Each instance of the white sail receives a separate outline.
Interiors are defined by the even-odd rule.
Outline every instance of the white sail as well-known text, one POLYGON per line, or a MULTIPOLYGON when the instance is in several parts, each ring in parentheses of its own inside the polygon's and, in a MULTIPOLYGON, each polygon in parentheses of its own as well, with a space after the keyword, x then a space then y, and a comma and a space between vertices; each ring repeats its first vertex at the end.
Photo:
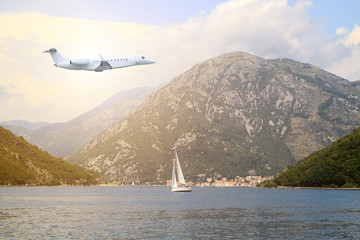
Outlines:
POLYGON ((177 188, 178 184, 177 186, 176 176, 175 165, 175 160, 173 165, 172 180, 172 188, 177 188))
POLYGON ((177 176, 179 185, 184 185, 186 184, 184 178, 181 168, 178 156, 176 152, 175 151, 176 161, 177 176))
POLYGON ((183 174, 181 168, 180 164, 179 159, 176 152, 175 151, 175 155, 176 159, 173 162, 172 182, 172 187, 171 191, 174 192, 192 192, 191 187, 186 186, 183 174))

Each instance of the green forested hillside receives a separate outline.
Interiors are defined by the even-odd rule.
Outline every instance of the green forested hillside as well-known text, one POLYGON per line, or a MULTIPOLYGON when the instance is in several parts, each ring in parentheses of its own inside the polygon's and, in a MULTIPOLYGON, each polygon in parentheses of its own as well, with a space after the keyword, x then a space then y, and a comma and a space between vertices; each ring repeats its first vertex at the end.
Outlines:
POLYGON ((285 171, 276 177, 273 181, 276 185, 295 187, 360 187, 360 127, 349 134, 335 142, 329 146, 311 155, 285 171))
POLYGON ((97 179, 99 175, 74 165, 65 162, 61 159, 56 158, 47 153, 42 151, 35 146, 28 143, 22 137, 18 137, 1 127, 0 128, 0 185, 43 185, 78 184, 85 185, 97 183, 97 179))

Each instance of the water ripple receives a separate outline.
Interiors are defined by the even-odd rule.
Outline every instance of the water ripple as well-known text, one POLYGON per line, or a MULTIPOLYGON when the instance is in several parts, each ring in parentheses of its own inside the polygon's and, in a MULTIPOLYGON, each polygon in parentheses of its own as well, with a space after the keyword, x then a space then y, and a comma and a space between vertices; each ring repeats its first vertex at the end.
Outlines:
POLYGON ((179 194, 171 193, 168 188, 108 188, 89 187, 85 188, 29 188, 0 189, 0 239, 360 239, 360 225, 359 192, 330 191, 326 192, 289 190, 285 191, 260 189, 212 189, 208 190, 196 189, 191 193, 179 194), (323 201, 328 198, 332 200, 323 201))

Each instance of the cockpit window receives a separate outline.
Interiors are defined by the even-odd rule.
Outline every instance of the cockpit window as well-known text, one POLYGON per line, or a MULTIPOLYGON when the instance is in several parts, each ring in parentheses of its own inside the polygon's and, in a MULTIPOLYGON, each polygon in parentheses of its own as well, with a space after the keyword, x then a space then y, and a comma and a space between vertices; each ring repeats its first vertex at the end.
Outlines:
POLYGON ((145 59, 145 57, 143 56, 141 56, 141 59, 145 59))

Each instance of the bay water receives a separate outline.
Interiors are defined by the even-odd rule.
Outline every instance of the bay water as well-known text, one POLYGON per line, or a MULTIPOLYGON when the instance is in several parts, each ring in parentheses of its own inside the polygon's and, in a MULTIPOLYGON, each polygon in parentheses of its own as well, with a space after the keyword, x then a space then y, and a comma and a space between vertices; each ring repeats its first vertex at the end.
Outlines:
POLYGON ((194 188, 191 193, 172 193, 169 187, 145 187, 141 186, 127 187, 93 187, 0 187, 0 239, 360 239, 360 191, 354 190, 294 189, 230 188, 194 188))

